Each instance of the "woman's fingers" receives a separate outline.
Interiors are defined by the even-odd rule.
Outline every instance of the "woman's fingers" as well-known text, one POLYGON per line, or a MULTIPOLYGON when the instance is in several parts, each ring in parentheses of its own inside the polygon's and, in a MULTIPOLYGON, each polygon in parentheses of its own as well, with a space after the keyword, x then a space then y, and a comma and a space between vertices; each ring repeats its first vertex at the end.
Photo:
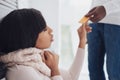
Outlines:
POLYGON ((53 55, 48 51, 45 51, 44 54, 45 63, 51 63, 53 59, 53 55))
POLYGON ((50 54, 46 51, 45 50, 44 55, 45 61, 49 59, 50 58, 50 54))
POLYGON ((92 32, 92 27, 88 26, 86 26, 86 29, 87 33, 92 32))

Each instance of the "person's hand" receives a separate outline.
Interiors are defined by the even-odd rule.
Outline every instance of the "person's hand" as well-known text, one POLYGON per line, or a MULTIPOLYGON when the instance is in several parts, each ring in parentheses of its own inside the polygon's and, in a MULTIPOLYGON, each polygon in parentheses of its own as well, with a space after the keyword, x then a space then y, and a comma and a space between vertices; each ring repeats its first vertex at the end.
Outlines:
POLYGON ((60 75, 59 69, 58 66, 59 60, 59 56, 57 54, 53 53, 52 53, 49 51, 44 51, 44 52, 43 56, 42 54, 43 62, 45 62, 45 63, 51 70, 51 76, 60 75))
POLYGON ((96 7, 95 7, 88 12, 85 16, 91 18, 89 19, 93 22, 97 22, 103 19, 106 15, 106 11, 104 7, 105 6, 98 6, 96 7))
POLYGON ((79 27, 77 31, 78 31, 79 41, 79 48, 85 48, 85 45, 87 41, 87 33, 91 32, 92 30, 92 28, 86 24, 84 24, 80 27, 79 27))

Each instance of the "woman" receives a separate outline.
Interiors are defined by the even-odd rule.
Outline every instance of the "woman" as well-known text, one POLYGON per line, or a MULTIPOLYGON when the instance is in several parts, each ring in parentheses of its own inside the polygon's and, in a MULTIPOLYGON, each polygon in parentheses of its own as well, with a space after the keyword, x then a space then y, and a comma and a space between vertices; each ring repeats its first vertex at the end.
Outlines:
MULTIPOLYGON (((58 60, 59 62, 58 55, 57 55, 49 51, 43 49, 49 48, 53 40, 52 29, 49 27, 47 25, 42 15, 38 10, 32 9, 18 9, 20 10, 15 10, 10 13, 5 17, 3 19, 1 23, 0 24, 0 38, 1 36, 0 43, 0 62, 1 60, 0 67, 0 78, 6 77, 5 78, 8 80, 76 80, 78 79, 82 64, 84 56, 84 50, 86 42, 86 31, 84 26, 78 29, 78 33, 80 41, 78 45, 78 50, 76 56, 72 65, 69 70, 60 70, 58 67, 58 60)), ((88 32, 90 30, 89 28, 88 32)))

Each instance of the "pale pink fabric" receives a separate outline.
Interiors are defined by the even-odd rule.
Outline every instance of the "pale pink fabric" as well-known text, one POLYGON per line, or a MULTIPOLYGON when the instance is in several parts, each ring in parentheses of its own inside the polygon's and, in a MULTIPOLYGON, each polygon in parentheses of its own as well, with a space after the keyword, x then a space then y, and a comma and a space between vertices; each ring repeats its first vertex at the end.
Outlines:
POLYGON ((17 64, 17 65, 21 65, 28 66, 32 67, 36 69, 45 75, 50 76, 51 76, 51 71, 47 66, 42 60, 41 55, 42 55, 44 51, 36 48, 26 48, 28 49, 23 49, 8 53, 8 55, 1 56, 0 59, 2 62, 7 63, 5 64, 9 67, 11 67, 17 64))

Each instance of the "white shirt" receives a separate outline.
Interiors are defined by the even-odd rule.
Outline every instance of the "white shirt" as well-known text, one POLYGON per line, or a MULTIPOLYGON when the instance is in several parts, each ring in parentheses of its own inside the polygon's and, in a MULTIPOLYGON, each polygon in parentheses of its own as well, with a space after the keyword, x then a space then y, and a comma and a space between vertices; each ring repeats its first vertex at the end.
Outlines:
POLYGON ((103 5, 105 7, 107 15, 106 14, 105 18, 100 21, 100 23, 106 23, 113 24, 120 25, 120 0, 92 0, 92 8, 96 6, 100 6, 103 5))
POLYGON ((44 75, 38 71, 31 67, 20 65, 16 65, 12 67, 8 68, 7 74, 6 76, 6 80, 78 80, 82 66, 84 58, 84 53, 85 53, 84 49, 80 48, 78 48, 77 53, 74 59, 73 63, 69 69, 67 70, 63 70, 61 69, 60 71, 61 75, 57 75, 52 77, 49 77, 44 75))

